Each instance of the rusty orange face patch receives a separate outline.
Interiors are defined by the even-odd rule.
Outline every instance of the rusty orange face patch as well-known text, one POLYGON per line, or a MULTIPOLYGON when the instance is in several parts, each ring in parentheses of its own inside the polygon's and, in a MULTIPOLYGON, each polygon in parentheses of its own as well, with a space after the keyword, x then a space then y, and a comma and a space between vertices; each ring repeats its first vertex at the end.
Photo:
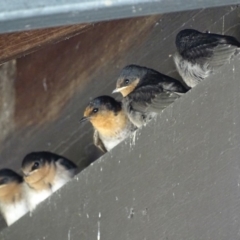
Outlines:
POLYGON ((21 182, 20 184, 16 182, 12 182, 4 185, 1 185, 0 190, 0 198, 1 202, 7 203, 11 203, 11 202, 20 200, 22 197, 22 186, 21 182))
POLYGON ((36 190, 42 190, 48 188, 49 188, 49 184, 52 184, 56 174, 56 167, 54 162, 52 162, 49 164, 48 162, 46 163, 38 169, 31 171, 34 162, 33 162, 23 169, 22 169, 25 175, 24 178, 25 182, 32 188, 33 188, 36 190))
POLYGON ((123 97, 125 97, 131 93, 136 87, 138 84, 140 80, 141 79, 137 78, 134 80, 130 82, 131 83, 127 85, 125 84, 125 80, 126 79, 122 78, 117 81, 117 86, 116 90, 121 93, 123 97))
POLYGON ((90 117, 91 113, 92 113, 93 107, 91 106, 87 106, 84 112, 84 117, 90 117))

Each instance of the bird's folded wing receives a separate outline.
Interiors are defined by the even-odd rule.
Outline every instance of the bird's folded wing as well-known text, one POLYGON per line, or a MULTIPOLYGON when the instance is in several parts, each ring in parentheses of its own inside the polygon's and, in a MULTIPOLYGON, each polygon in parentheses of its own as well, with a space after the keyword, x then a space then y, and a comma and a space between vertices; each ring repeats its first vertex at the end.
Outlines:
POLYGON ((99 134, 97 130, 94 130, 93 138, 93 142, 95 146, 99 148, 102 152, 106 153, 107 151, 102 141, 99 136, 99 134))
POLYGON ((137 111, 144 113, 150 112, 154 112, 159 113, 178 98, 182 95, 175 92, 171 92, 166 90, 154 91, 156 92, 152 91, 146 87, 145 86, 144 90, 141 90, 141 94, 139 94, 139 97, 135 98, 135 96, 133 101, 131 101, 131 107, 137 111), (145 97, 141 97, 141 95, 143 96, 145 97))
POLYGON ((77 169, 77 165, 75 164, 71 161, 63 157, 59 158, 57 161, 57 163, 60 164, 65 167, 65 169, 69 170, 73 169, 77 169))
POLYGON ((220 44, 214 48, 212 56, 210 57, 208 62, 210 67, 215 68, 220 67, 225 64, 237 53, 239 48, 236 46, 231 45, 227 44, 220 44))
POLYGON ((239 43, 234 39, 230 37, 222 37, 216 36, 211 38, 207 35, 203 35, 197 39, 195 44, 184 52, 183 55, 184 56, 189 59, 196 60, 200 63, 207 63, 209 67, 213 69, 214 68, 220 67, 230 60, 230 59, 234 54, 238 52, 239 47, 239 43))

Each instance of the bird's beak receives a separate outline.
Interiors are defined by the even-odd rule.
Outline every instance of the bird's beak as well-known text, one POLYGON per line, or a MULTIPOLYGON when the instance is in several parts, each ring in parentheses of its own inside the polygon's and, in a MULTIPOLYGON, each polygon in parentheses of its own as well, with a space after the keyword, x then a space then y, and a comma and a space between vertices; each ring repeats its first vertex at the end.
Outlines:
POLYGON ((85 122, 89 120, 89 117, 84 117, 80 119, 79 122, 81 123, 85 122))
POLYGON ((119 89, 117 88, 113 90, 112 93, 113 94, 119 92, 119 89))
POLYGON ((113 90, 112 94, 115 93, 120 92, 124 89, 128 87, 127 86, 123 86, 125 87, 117 88, 114 90, 113 90))

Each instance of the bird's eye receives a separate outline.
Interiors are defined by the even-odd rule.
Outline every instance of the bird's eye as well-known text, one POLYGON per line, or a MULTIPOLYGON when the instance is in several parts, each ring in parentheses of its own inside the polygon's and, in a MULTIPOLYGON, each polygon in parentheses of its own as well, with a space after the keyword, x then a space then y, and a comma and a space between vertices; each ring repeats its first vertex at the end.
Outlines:
POLYGON ((2 178, 0 181, 0 185, 3 185, 7 183, 8 181, 8 179, 6 178, 2 178))
POLYGON ((130 81, 129 79, 125 79, 124 81, 125 85, 128 85, 130 81))
POLYGON ((92 111, 93 113, 97 113, 98 112, 98 108, 94 108, 92 111))
POLYGON ((38 169, 40 165, 39 162, 35 162, 32 167, 32 170, 34 170, 38 169))

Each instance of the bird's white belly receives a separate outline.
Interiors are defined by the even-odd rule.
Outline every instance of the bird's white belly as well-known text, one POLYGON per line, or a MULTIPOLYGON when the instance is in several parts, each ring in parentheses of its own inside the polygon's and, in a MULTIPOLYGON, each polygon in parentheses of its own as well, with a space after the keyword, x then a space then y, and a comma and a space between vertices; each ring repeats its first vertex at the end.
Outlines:
POLYGON ((101 139, 104 145, 107 150, 108 151, 109 151, 116 146, 126 138, 131 132, 127 127, 126 130, 122 131, 118 133, 113 137, 105 138, 107 137, 101 137, 101 139))
POLYGON ((208 64, 207 63, 202 65, 196 64, 194 64, 184 59, 177 53, 174 56, 174 61, 179 74, 187 85, 192 88, 193 87, 194 87, 200 82, 209 76, 213 71, 214 70, 210 69, 208 64))
POLYGON ((34 210, 37 205, 41 202, 43 201, 51 195, 52 193, 51 189, 37 191, 33 189, 32 189, 27 186, 28 189, 26 191, 27 200, 29 208, 30 211, 34 210))
POLYGON ((2 204, 0 205, 1 209, 1 211, 6 221, 8 226, 12 224, 28 212, 28 208, 25 199, 20 201, 19 201, 12 204, 2 204))
POLYGON ((103 141, 105 146, 107 150, 108 151, 109 151, 121 142, 123 139, 114 140, 112 139, 108 139, 103 141))
POLYGON ((52 191, 54 192, 56 191, 64 185, 73 178, 76 173, 76 169, 67 169, 61 165, 62 164, 57 163, 57 170, 56 175, 52 184, 52 191))
POLYGON ((57 175, 55 179, 54 180, 52 187, 52 191, 54 192, 61 188, 64 185, 70 180, 72 179, 72 175, 71 177, 69 172, 67 172, 59 176, 57 175))

